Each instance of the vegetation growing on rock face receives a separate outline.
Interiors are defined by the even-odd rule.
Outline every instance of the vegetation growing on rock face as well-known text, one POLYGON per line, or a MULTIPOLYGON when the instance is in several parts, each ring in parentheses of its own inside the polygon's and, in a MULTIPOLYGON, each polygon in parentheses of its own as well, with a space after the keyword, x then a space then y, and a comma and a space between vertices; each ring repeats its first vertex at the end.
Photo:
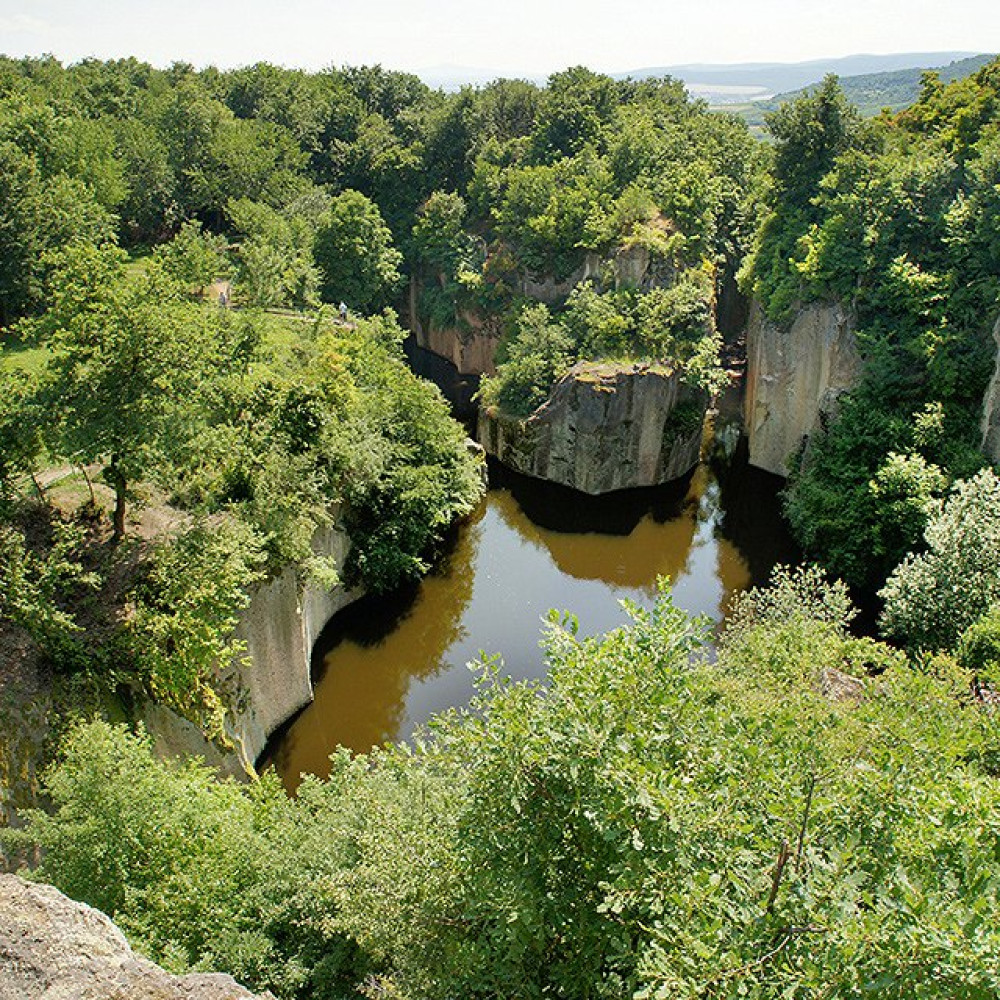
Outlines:
POLYGON ((777 150, 767 218, 761 227, 754 255, 746 270, 746 283, 776 320, 803 300, 835 297, 847 303, 856 316, 858 343, 867 364, 862 382, 840 405, 838 416, 810 442, 808 455, 793 475, 788 496, 788 517, 806 549, 854 585, 874 590, 914 543, 922 518, 913 519, 930 480, 912 475, 908 486, 897 476, 892 498, 872 487, 894 455, 905 456, 912 474, 920 462, 954 480, 972 475, 984 462, 979 450, 979 413, 996 349, 989 334, 1000 306, 1000 245, 996 241, 997 179, 1000 174, 997 102, 1000 91, 1000 65, 995 61, 972 76, 945 86, 929 75, 918 103, 896 116, 861 125, 830 79, 814 94, 785 107, 771 119, 777 150), (900 488, 911 493, 909 528, 892 522, 900 513, 900 488))
MULTIPOLYGON (((286 1000, 367 994, 405 998, 524 997, 995 997, 999 992, 998 741, 990 703, 998 682, 998 487, 974 440, 1000 290, 998 63, 947 87, 928 77, 918 104, 897 117, 862 124, 831 81, 775 115, 772 177, 745 282, 776 320, 807 299, 839 297, 854 310, 867 373, 810 445, 789 486, 787 513, 805 546, 851 584, 884 585, 883 628, 899 649, 851 634, 848 592, 813 569, 788 570, 739 601, 713 658, 702 655, 708 631, 662 601, 610 635, 580 640, 569 617, 549 623, 546 682, 509 683, 497 662, 481 664, 477 703, 439 718, 415 743, 337 759, 329 781, 306 780, 292 801, 269 775, 244 786, 218 781, 197 764, 156 760, 145 735, 91 720, 72 727, 45 785, 53 807, 4 840, 43 850, 37 875, 110 912, 143 950, 172 969, 219 967, 286 1000)), ((577 359, 667 359, 708 390, 718 377, 714 303, 721 274, 733 271, 753 236, 762 150, 733 119, 710 116, 672 81, 615 81, 579 68, 554 75, 546 89, 508 80, 446 97, 406 75, 365 67, 312 75, 264 65, 230 72, 138 64, 0 59, 0 619, 0 632, 42 653, 82 715, 108 694, 148 693, 219 735, 223 707, 210 681, 213 663, 241 652, 231 633, 251 582, 289 561, 334 584, 309 542, 336 517, 354 542, 346 575, 378 591, 424 572, 444 529, 479 496, 478 470, 438 394, 406 369, 392 304, 411 275, 421 317, 446 326, 485 310, 508 324, 499 371, 482 399, 526 416, 577 359), (345 299, 354 321, 338 323, 328 305, 345 299), (100 509, 114 494, 114 530, 100 509)))
POLYGON ((510 996, 511 983, 525 996, 726 996, 739 983, 753 995, 987 998, 1000 989, 996 966, 998 901, 996 736, 993 718, 963 696, 958 673, 930 677, 881 644, 850 636, 847 594, 812 571, 778 574, 771 589, 745 596, 712 664, 700 658, 706 631, 662 599, 652 613, 632 608, 633 624, 602 637, 578 639, 569 620, 552 620, 544 644, 550 670, 546 682, 508 683, 496 662, 482 665, 478 699, 469 712, 449 712, 413 745, 336 758, 330 780, 307 779, 293 801, 268 777, 248 787, 216 782, 200 767, 155 761, 144 738, 94 723, 75 732, 47 781, 55 811, 32 814, 27 832, 12 837, 46 848, 39 876, 111 913, 149 954, 170 967, 211 966, 285 997, 345 997, 356 987, 409 998, 510 996))
POLYGON ((479 154, 459 213, 443 216, 433 195, 414 232, 426 321, 453 322, 469 310, 505 311, 510 329, 494 385, 484 391, 487 402, 523 416, 530 400, 543 401, 557 378, 576 360, 639 358, 683 365, 696 352, 710 381, 718 369, 714 309, 716 283, 735 263, 750 235, 752 191, 761 154, 740 126, 688 103, 676 84, 617 82, 576 69, 550 79, 533 131, 522 138, 490 141, 479 154), (540 329, 533 299, 541 297, 573 338, 574 347, 556 359, 526 331, 540 329), (524 359, 537 350, 548 359, 533 366, 524 359), (441 256, 440 246, 451 246, 451 253, 441 256))

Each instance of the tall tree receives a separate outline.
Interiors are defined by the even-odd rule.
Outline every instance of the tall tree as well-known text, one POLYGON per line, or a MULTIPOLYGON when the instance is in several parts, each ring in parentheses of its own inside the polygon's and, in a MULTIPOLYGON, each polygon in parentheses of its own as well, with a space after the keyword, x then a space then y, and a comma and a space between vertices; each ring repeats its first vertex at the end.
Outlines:
POLYGON ((55 262, 50 307, 34 326, 36 333, 47 338, 52 353, 45 376, 45 391, 52 419, 52 451, 78 462, 106 461, 105 476, 115 491, 114 534, 119 540, 125 533, 126 504, 131 484, 150 473, 163 458, 181 448, 200 418, 199 399, 217 360, 212 358, 211 314, 186 299, 184 288, 154 261, 143 267, 128 266, 126 254, 114 246, 75 245, 60 253, 55 262))
POLYGON ((321 296, 327 301, 345 300, 355 309, 367 310, 385 305, 401 282, 399 269, 403 256, 393 247, 392 235, 375 204, 360 192, 349 190, 337 197, 328 212, 321 220, 315 243, 315 258, 322 275, 321 296))

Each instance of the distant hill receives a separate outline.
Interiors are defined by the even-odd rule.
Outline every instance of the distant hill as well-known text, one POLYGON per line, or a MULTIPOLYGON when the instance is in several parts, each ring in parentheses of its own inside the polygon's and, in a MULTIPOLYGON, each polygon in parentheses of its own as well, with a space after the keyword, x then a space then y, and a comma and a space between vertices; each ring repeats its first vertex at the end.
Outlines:
MULTIPOLYGON (((970 76, 997 56, 990 54, 981 54, 942 65, 930 64, 891 71, 840 77, 840 84, 847 98, 866 118, 875 115, 885 108, 896 111, 909 106, 919 97, 921 74, 931 68, 946 82, 970 76)), ((809 86, 780 94, 768 100, 757 100, 739 107, 726 107, 737 112, 752 126, 762 126, 765 114, 776 109, 786 101, 793 100, 808 91, 809 86)), ((719 105, 732 105, 727 101, 718 101, 719 105)))
MULTIPOLYGON (((703 97, 713 104, 744 102, 797 91, 819 81, 828 73, 849 77, 891 74, 899 71, 920 73, 915 67, 938 67, 977 56, 972 52, 933 52, 880 55, 857 54, 846 57, 790 63, 687 64, 642 68, 610 74, 614 79, 642 79, 668 75, 683 81, 695 96, 703 97)), ((547 79, 546 74, 516 74, 481 68, 449 65, 426 68, 415 73, 429 86, 453 92, 465 84, 479 86, 504 76, 514 76, 541 84, 547 79)))
POLYGON ((918 67, 940 66, 976 55, 972 52, 932 52, 879 55, 865 54, 795 63, 694 64, 639 69, 612 75, 616 78, 630 77, 637 79, 667 75, 680 79, 697 91, 709 91, 720 86, 726 90, 734 88, 753 88, 765 94, 777 94, 797 90, 818 82, 830 72, 843 77, 849 76, 879 74, 918 67))

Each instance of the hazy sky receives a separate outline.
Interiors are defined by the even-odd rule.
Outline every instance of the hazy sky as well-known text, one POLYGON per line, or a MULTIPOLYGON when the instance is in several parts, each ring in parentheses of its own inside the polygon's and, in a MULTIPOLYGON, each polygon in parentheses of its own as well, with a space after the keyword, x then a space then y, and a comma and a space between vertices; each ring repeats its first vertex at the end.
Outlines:
POLYGON ((543 73, 581 63, 598 70, 613 71, 691 62, 797 61, 858 53, 958 50, 1000 52, 1000 19, 996 0, 667 0, 387 0, 49 0, 0 0, 0 52, 13 56, 51 53, 67 62, 90 56, 105 58, 133 55, 161 66, 176 60, 227 67, 261 61, 307 68, 380 62, 387 68, 412 70, 447 64, 477 67, 508 73, 543 73))

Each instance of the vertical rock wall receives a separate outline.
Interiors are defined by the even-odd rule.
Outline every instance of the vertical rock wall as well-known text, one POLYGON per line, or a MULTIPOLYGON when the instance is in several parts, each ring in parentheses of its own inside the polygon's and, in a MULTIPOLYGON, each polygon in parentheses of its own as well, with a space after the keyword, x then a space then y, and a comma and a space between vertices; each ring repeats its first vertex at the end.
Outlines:
POLYGON ((1000 317, 993 328, 993 336, 997 346, 997 356, 994 374, 984 400, 983 414, 981 426, 983 438, 982 443, 983 451, 994 464, 1000 463, 1000 317))
MULTIPOLYGON (((340 585, 329 591, 308 580, 294 567, 288 567, 279 575, 256 586, 235 633, 246 645, 245 662, 230 665, 222 672, 220 686, 229 705, 230 735, 237 752, 226 754, 205 739, 197 728, 165 707, 147 704, 141 714, 160 755, 199 755, 224 774, 240 774, 260 756, 271 733, 312 700, 311 655, 317 637, 332 616, 362 595, 360 590, 348 590, 340 585)), ((318 529, 312 543, 315 552, 332 560, 339 568, 345 564, 350 544, 347 534, 333 525, 318 529)))
POLYGON ((421 348, 431 351, 453 364, 459 375, 476 376, 495 373, 495 354, 502 332, 500 324, 495 318, 483 316, 477 312, 467 311, 460 316, 460 325, 439 327, 432 321, 421 320, 419 305, 421 285, 414 276, 410 281, 409 298, 409 326, 417 343, 421 348))
POLYGON ((863 369, 854 334, 852 316, 838 303, 811 304, 799 312, 789 328, 779 326, 766 318, 758 303, 751 306, 747 338, 746 426, 751 464, 777 475, 788 476, 788 462, 813 432, 822 415, 833 412, 838 396, 855 385, 863 369))
POLYGON ((526 420, 480 410, 477 436, 487 452, 517 471, 594 495, 622 489, 659 485, 685 475, 699 460, 702 427, 707 404, 704 394, 682 382, 678 374, 645 365, 622 366, 594 363, 579 363, 556 385, 548 401, 526 420))

